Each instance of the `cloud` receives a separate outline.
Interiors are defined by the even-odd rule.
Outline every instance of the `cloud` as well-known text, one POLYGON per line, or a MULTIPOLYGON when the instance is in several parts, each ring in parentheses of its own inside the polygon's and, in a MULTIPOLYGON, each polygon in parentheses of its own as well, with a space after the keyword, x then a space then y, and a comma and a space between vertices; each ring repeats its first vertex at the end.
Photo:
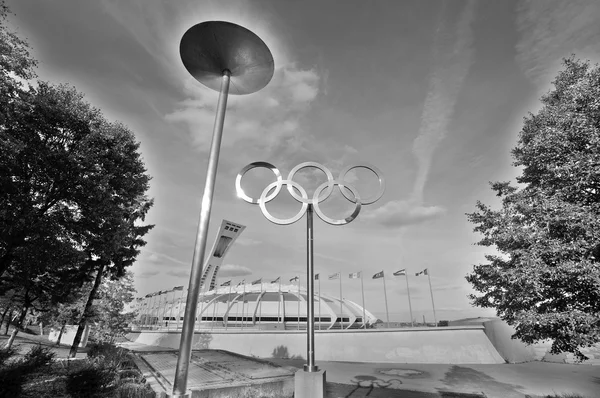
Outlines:
POLYGON ((181 277, 189 277, 191 271, 187 270, 171 270, 166 272, 166 274, 170 276, 181 277))
POLYGON ((442 12, 440 25, 436 31, 433 54, 435 65, 429 81, 429 90, 426 97, 421 119, 421 124, 418 134, 413 143, 413 151, 418 163, 417 175, 413 189, 413 196, 417 202, 422 201, 423 192, 428 176, 433 154, 438 144, 445 138, 452 116, 457 97, 473 61, 473 51, 472 47, 473 37, 470 25, 474 18, 475 1, 471 0, 466 5, 460 15, 455 27, 450 26, 444 21, 442 12))
POLYGON ((149 278, 157 275, 161 272, 159 271, 153 271, 147 270, 137 273, 136 272, 136 277, 139 278, 149 278))
POLYGON ((409 225, 419 224, 443 216, 446 210, 442 207, 438 206, 424 206, 413 200, 405 201, 390 201, 379 208, 364 215, 363 218, 389 227, 399 227, 409 225))
POLYGON ((181 265, 190 265, 191 267, 191 263, 185 262, 165 254, 153 251, 148 250, 144 250, 149 253, 151 253, 150 254, 147 259, 149 262, 158 263, 173 263, 181 265))
MULTIPOLYGON (((230 96, 226 113, 226 134, 222 143, 222 147, 231 147, 238 144, 250 145, 268 151, 279 146, 291 138, 299 139, 305 134, 300 126, 300 120, 310 105, 317 97, 319 84, 319 77, 315 69, 304 70, 292 63, 276 68, 272 81, 261 92, 246 96, 230 96)), ((165 115, 167 121, 173 123, 182 123, 187 127, 195 147, 202 151, 207 151, 210 147, 218 94, 205 88, 190 77, 186 82, 183 88, 187 98, 179 102, 175 110, 165 115)))
POLYGON ((520 35, 516 48, 516 61, 526 76, 538 85, 547 85, 561 67, 561 59, 569 56, 574 52, 578 58, 588 58, 594 62, 598 62, 600 50, 600 3, 596 1, 576 0, 568 1, 554 0, 538 1, 526 0, 520 2, 517 8, 517 29, 520 35))
POLYGON ((253 273, 251 269, 245 266, 231 264, 227 264, 220 267, 219 272, 219 276, 233 276, 231 277, 240 276, 250 275, 253 273))
POLYGON ((255 246, 263 243, 262 242, 262 241, 250 238, 242 237, 241 237, 236 240, 236 244, 238 244, 244 246, 255 246))

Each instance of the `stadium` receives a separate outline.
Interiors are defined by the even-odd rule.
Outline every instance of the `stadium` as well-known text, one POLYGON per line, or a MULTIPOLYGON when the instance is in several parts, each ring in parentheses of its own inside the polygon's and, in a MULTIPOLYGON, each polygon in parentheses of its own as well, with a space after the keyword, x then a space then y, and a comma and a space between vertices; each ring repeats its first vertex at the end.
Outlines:
MULTIPOLYGON (((307 326, 307 316, 308 298, 306 290, 297 284, 281 284, 280 278, 268 283, 258 280, 251 284, 241 283, 236 286, 227 285, 227 282, 217 287, 219 269, 227 252, 245 227, 223 219, 210 255, 204 265, 195 326, 198 330, 230 329, 241 330, 246 329, 269 330, 304 330, 307 326)), ((139 314, 133 330, 181 330, 184 314, 186 297, 183 285, 169 290, 152 293, 136 300, 135 308, 139 314)), ((315 329, 320 330, 367 328, 377 321, 376 317, 361 306, 351 301, 323 294, 316 291, 314 305, 315 329)))
MULTIPOLYGON (((246 284, 233 287, 220 287, 201 294, 198 304, 198 310, 196 318, 196 328, 200 330, 205 329, 221 329, 296 330, 306 330, 308 301, 306 290, 296 285, 280 285, 276 283, 261 283, 253 285, 246 284)), ((351 301, 325 295, 316 294, 314 303, 315 329, 322 330, 367 328, 376 322, 377 318, 361 306, 351 301)), ((139 310, 139 321, 137 326, 140 330, 149 329, 159 329, 176 330, 182 327, 186 298, 182 291, 165 292, 156 296, 154 305, 150 299, 141 304, 139 310)))

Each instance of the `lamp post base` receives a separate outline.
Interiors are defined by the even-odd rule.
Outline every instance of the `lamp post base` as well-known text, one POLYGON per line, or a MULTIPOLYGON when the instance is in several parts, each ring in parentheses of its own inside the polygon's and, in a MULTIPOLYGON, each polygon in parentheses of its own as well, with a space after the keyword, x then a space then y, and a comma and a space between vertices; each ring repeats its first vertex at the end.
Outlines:
POLYGON ((326 376, 325 370, 319 370, 311 372, 303 370, 298 370, 295 374, 295 391, 294 398, 322 398, 325 396, 326 376))
POLYGON ((192 392, 191 390, 187 390, 186 393, 182 394, 174 394, 176 393, 168 394, 165 396, 168 398, 191 398, 192 396, 192 392))
POLYGON ((319 370, 318 366, 314 365, 311 366, 307 364, 304 364, 303 366, 303 370, 306 372, 317 372, 319 370))

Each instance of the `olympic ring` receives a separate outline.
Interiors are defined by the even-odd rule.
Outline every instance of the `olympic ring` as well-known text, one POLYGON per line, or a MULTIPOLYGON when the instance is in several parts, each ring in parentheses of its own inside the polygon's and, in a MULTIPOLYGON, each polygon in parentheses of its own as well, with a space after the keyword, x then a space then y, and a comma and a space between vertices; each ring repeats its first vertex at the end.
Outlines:
POLYGON ((274 165, 266 162, 253 162, 244 167, 237 175, 235 184, 238 197, 251 204, 258 204, 264 216, 273 223, 283 225, 291 224, 303 217, 309 205, 313 207, 316 214, 324 221, 333 225, 344 225, 349 223, 357 217, 363 205, 372 204, 381 198, 385 189, 385 181, 380 170, 373 165, 354 165, 344 168, 340 173, 338 179, 334 179, 330 170, 317 162, 305 162, 298 165, 291 170, 287 179, 283 180, 279 171, 274 165), (376 195, 366 200, 361 199, 356 189, 344 180, 348 172, 355 168, 365 168, 371 171, 377 176, 380 187, 376 195), (250 170, 259 167, 269 168, 274 174, 277 180, 269 184, 262 192, 261 196, 257 199, 248 196, 241 187, 241 181, 244 175, 250 170), (284 183, 293 198, 302 204, 300 211, 293 217, 286 219, 281 219, 273 216, 266 208, 266 204, 274 199, 280 192, 284 183), (344 198, 355 204, 355 208, 351 215, 343 219, 333 219, 325 215, 318 205, 331 196, 334 186, 338 186, 344 198), (319 186, 315 191, 312 198, 308 197, 305 189, 292 179, 299 170, 308 167, 319 169, 326 175, 327 181, 319 186), (350 191, 351 196, 345 191, 350 191))

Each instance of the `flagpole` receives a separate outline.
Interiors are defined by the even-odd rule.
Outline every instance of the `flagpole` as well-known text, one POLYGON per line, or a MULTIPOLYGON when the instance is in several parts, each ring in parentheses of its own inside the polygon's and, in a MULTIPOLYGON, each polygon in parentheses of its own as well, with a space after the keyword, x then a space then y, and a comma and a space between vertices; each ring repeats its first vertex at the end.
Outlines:
POLYGON ((229 329, 228 328, 228 321, 230 308, 231 298, 232 284, 230 279, 229 287, 228 302, 226 312, 226 317, 224 320, 225 326, 225 330, 229 329))
MULTIPOLYGON (((238 299, 236 307, 236 328, 237 326, 237 322, 239 318, 239 314, 240 310, 239 305, 239 299, 238 299)), ((237 287, 239 287, 239 283, 236 287, 236 299, 237 297, 237 287)))
POLYGON ((149 297, 148 303, 146 307, 146 315, 145 319, 144 326, 148 327, 150 326, 151 312, 152 308, 152 304, 154 297, 155 296, 150 296, 152 297, 149 297))
POLYGON ((261 278, 260 289, 261 289, 260 292, 259 300, 260 298, 259 305, 259 328, 262 322, 262 304, 263 298, 262 293, 263 295, 263 288, 262 290, 263 284, 262 285, 262 280, 261 278))
POLYGON ((360 271, 361 279, 361 287, 363 314, 363 328, 366 329, 366 312, 365 307, 364 290, 363 275, 363 271, 360 271))
POLYGON ((205 292, 202 292, 201 295, 201 299, 200 312, 197 316, 198 320, 197 325, 198 323, 198 329, 199 331, 202 327, 202 318, 203 308, 205 296, 205 292))
POLYGON ((278 315, 277 313, 278 324, 281 323, 283 323, 281 319, 280 313, 281 301, 281 277, 279 277, 278 286, 278 315))
POLYGON ((158 329, 159 325, 159 316, 161 307, 162 299, 162 290, 160 295, 159 293, 159 298, 158 305, 156 309, 156 319, 157 317, 156 324, 156 329, 158 329))
POLYGON ((175 290, 172 290, 173 294, 172 301, 173 299, 173 303, 171 305, 171 309, 169 315, 169 319, 167 325, 167 330, 169 331, 170 329, 171 321, 173 317, 173 312, 175 300, 175 290))
POLYGON ((343 329, 343 307, 342 288, 342 274, 340 270, 339 274, 340 286, 340 329, 343 329))
POLYGON ((382 279, 383 279, 384 293, 385 300, 386 312, 387 326, 389 329, 389 313, 388 308, 387 295, 385 279, 385 275, 383 272, 382 279))
POLYGON ((215 288, 214 293, 215 291, 215 297, 212 301, 213 306, 213 310, 211 322, 211 331, 213 330, 215 322, 216 305, 218 297, 218 284, 215 288))
POLYGON ((321 306, 321 287, 320 282, 321 278, 319 274, 319 293, 318 292, 319 298, 319 330, 321 330, 322 317, 321 306))
POLYGON ((150 325, 149 323, 150 329, 153 329, 154 323, 155 312, 156 302, 159 297, 158 296, 160 295, 156 294, 155 294, 154 298, 150 307, 150 312, 149 310, 150 318, 150 325))
POLYGON ((242 321, 241 330, 245 329, 244 328, 244 322, 245 314, 244 310, 245 304, 245 284, 244 282, 243 289, 242 307, 242 321))
MULTIPOLYGON (((168 298, 168 294, 169 292, 167 292, 165 302, 165 306, 163 310, 163 322, 165 321, 164 317, 165 319, 166 308, 169 303, 168 298)), ((172 312, 172 305, 171 308, 169 319, 166 324, 167 330, 168 332, 169 328, 169 324, 172 312)), ((172 293, 173 293, 172 298, 174 301, 174 290, 169 291, 172 293)))
POLYGON ((432 291, 431 281, 430 278, 430 274, 428 270, 427 273, 429 284, 431 297, 433 310, 433 314, 435 327, 437 327, 437 321, 435 308, 434 299, 432 291))
POLYGON ((184 293, 185 293, 185 289, 182 289, 182 292, 179 301, 178 305, 177 318, 177 323, 176 330, 180 329, 179 328, 179 324, 181 316, 180 313, 181 309, 180 307, 184 293))
POLYGON ((414 327, 414 323, 412 309, 411 301, 410 296, 410 292, 408 278, 408 273, 405 271, 406 284, 407 288, 408 298, 409 308, 411 320, 411 326, 414 327))
POLYGON ((145 300, 143 304, 140 308, 140 328, 143 328, 144 324, 145 323, 141 321, 145 318, 144 315, 147 312, 148 304, 150 297, 145 297, 145 300))
POLYGON ((166 308, 168 304, 168 297, 169 291, 165 292, 165 301, 163 305, 161 316, 161 328, 163 324, 166 311, 166 308))
POLYGON ((298 276, 297 285, 297 301, 297 330, 300 330, 300 281, 298 276))

